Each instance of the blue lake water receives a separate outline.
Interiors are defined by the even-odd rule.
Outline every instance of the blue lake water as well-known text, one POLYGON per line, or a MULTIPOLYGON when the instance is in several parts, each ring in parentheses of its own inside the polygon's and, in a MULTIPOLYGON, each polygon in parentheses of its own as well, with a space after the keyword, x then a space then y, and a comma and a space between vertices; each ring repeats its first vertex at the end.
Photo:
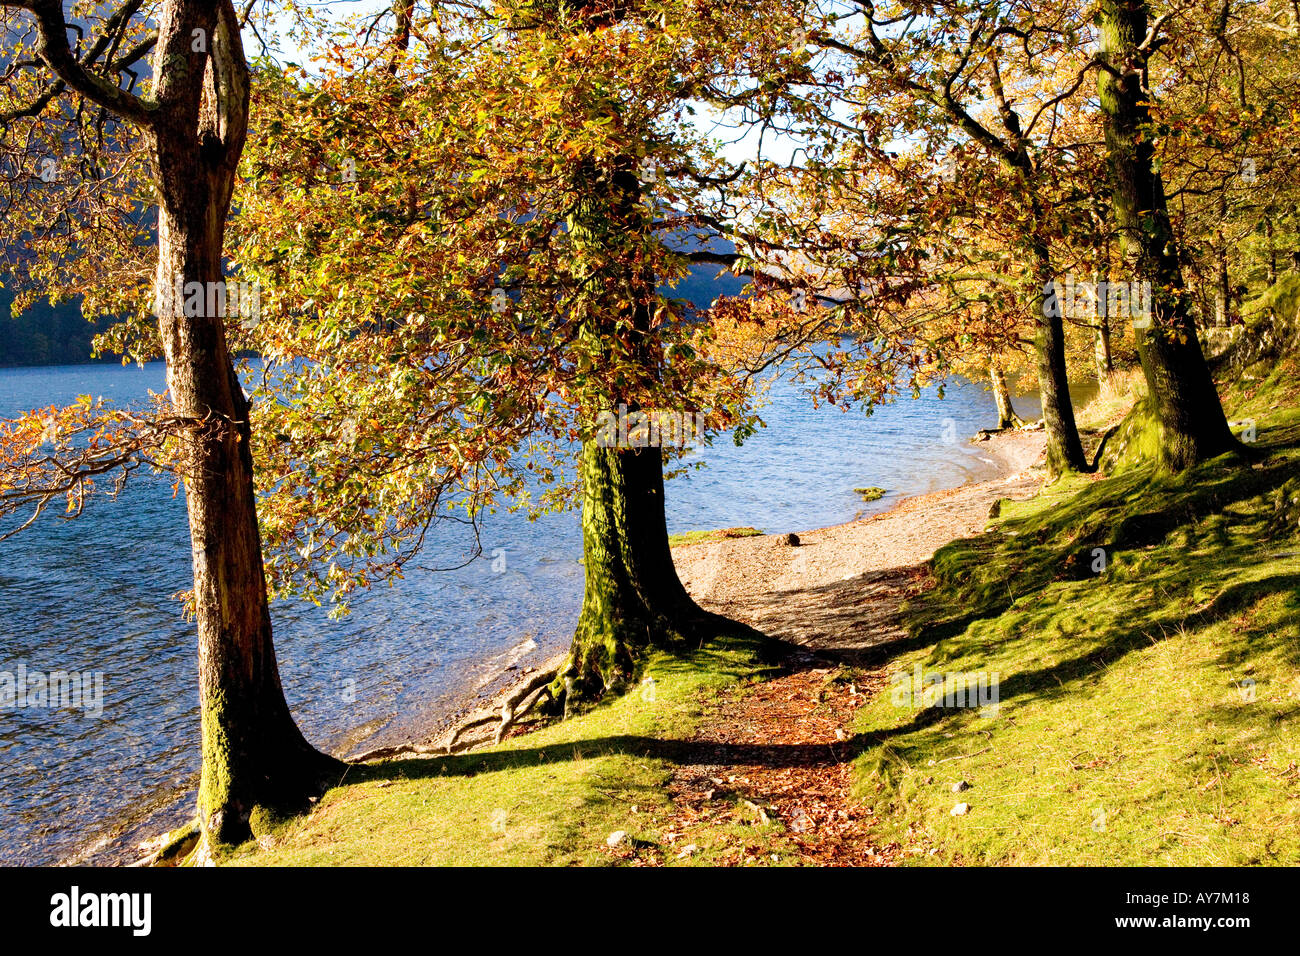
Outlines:
MULTIPOLYGON (((94 858, 112 840, 165 826, 187 812, 199 765, 195 637, 172 596, 190 585, 190 557, 184 503, 161 481, 135 483, 119 500, 94 500, 78 521, 51 519, 0 545, 0 672, 94 671, 104 673, 102 715, 46 708, 0 709, 0 863, 38 864, 94 858)), ((360 597, 351 616, 337 622, 315 607, 281 602, 272 608, 282 677, 289 703, 309 739, 335 751, 401 741, 515 660, 537 660, 563 647, 577 618, 583 588, 579 515, 570 512, 530 522, 520 515, 500 513, 486 518, 481 529, 483 556, 458 571, 437 572, 409 566, 406 579, 360 597)), ((670 532, 750 524, 768 532, 807 531, 891 507, 900 498, 988 477, 993 466, 964 438, 996 421, 992 397, 980 384, 951 383, 942 401, 933 392, 877 409, 873 416, 812 406, 794 385, 778 382, 764 415, 768 425, 739 449, 726 437, 694 454, 708 466, 668 483, 666 494, 670 532), (878 485, 890 493, 865 506, 852 488, 878 485)), ((0 370, 0 417, 90 394, 125 403, 165 389, 162 364, 143 367, 91 366, 0 370)), ((429 568, 455 564, 469 542, 440 537, 420 563, 429 568)), ((1016 407, 1027 416, 1038 414, 1035 400, 1021 396, 1016 407)))

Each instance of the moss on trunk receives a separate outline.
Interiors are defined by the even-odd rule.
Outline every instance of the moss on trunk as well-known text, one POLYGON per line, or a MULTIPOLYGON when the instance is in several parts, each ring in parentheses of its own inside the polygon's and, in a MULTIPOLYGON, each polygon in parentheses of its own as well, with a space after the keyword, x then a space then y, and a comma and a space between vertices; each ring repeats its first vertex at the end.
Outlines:
POLYGON ((1240 447, 1231 433, 1197 335, 1179 259, 1180 249, 1169 219, 1162 177, 1153 164, 1154 147, 1150 136, 1143 133, 1150 119, 1148 95, 1143 89, 1146 55, 1139 47, 1148 33, 1149 6, 1146 0, 1103 0, 1101 7, 1101 54, 1110 68, 1098 72, 1098 88, 1106 125, 1105 133, 1111 179, 1112 200, 1121 253, 1130 280, 1151 283, 1152 314, 1136 327, 1137 347, 1159 429, 1158 465, 1165 471, 1180 471, 1240 447))
POLYGON ((567 667, 561 673, 572 681, 570 688, 578 697, 591 697, 625 685, 635 677, 638 658, 646 648, 696 645, 726 627, 741 628, 732 621, 701 609, 687 593, 674 567, 666 529, 661 451, 657 448, 625 449, 602 447, 592 440, 582 450, 583 498, 583 547, 586 579, 584 599, 567 667))

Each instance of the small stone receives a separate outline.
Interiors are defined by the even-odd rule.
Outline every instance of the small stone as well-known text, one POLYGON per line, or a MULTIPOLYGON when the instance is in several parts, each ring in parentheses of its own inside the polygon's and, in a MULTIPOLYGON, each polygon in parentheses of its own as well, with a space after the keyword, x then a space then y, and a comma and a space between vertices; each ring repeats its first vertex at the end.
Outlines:
POLYGON ((679 860, 687 858, 693 855, 698 849, 697 845, 692 843, 683 847, 676 857, 679 860))
POLYGON ((779 537, 779 543, 791 546, 796 546, 800 545, 800 539, 795 533, 788 533, 779 537))
POLYGON ((606 841, 607 845, 612 848, 618 846, 623 843, 627 836, 626 831, 618 830, 610 834, 606 841))
POLYGON ((953 793, 959 793, 969 789, 973 786, 964 780, 960 780, 952 785, 951 789, 953 793))
POLYGON ((968 814, 971 808, 969 804, 965 803, 957 803, 951 811, 951 816, 960 816, 968 814))

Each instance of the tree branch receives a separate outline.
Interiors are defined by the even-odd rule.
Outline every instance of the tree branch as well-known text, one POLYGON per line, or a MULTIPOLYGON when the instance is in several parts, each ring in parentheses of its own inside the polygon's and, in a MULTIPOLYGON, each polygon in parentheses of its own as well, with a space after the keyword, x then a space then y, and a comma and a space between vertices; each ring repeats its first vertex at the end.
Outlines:
MULTIPOLYGON (((107 78, 89 71, 84 63, 77 59, 69 46, 67 34, 68 26, 59 0, 0 0, 0 5, 25 10, 33 14, 38 30, 37 51, 46 64, 66 87, 126 119, 145 126, 152 124, 154 106, 143 99, 121 88, 107 78)), ((140 0, 132 0, 111 19, 107 36, 124 23, 140 5, 140 0)))

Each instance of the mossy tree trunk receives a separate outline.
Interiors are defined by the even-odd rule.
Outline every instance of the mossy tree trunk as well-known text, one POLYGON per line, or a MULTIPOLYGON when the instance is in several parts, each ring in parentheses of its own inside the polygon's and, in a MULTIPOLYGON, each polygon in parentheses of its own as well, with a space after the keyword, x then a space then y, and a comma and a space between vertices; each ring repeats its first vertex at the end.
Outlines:
POLYGON ((1046 458, 1049 474, 1054 477, 1073 471, 1086 471, 1089 466, 1082 448, 1069 391, 1065 346, 1065 335, 1061 308, 1048 308, 1048 300, 1055 278, 1048 248, 1044 242, 1034 240, 1033 253, 1036 265, 1036 281, 1041 292, 1036 316, 1035 347, 1036 366, 1045 432, 1047 439, 1046 458))
MULTIPOLYGON (((629 448, 603 445, 589 434, 582 448, 583 509, 582 520, 585 569, 584 599, 565 676, 577 696, 591 697, 624 683, 633 675, 639 655, 650 646, 667 647, 714 632, 728 621, 701 609, 687 593, 676 572, 669 547, 664 497, 663 452, 659 447, 629 448)), ((584 306, 583 335, 600 352, 621 335, 626 339, 625 362, 630 355, 630 366, 619 369, 612 377, 626 383, 648 383, 661 372, 662 353, 650 333, 657 277, 630 265, 617 266, 603 285, 609 296, 584 306), (611 309, 610 300, 628 304, 611 309)), ((614 159, 611 169, 580 168, 574 178, 582 198, 576 205, 572 228, 577 237, 593 242, 646 229, 646 210, 632 157, 614 159)), ((594 400, 605 407, 590 409, 593 415, 616 408, 623 396, 607 392, 594 400)), ((626 401, 629 410, 637 410, 636 401, 626 401)))
POLYGON ((990 365, 990 379, 998 417, 998 429, 1006 429, 1016 427, 1023 424, 1024 420, 1017 414, 1012 403, 1012 399, 1003 369, 995 359, 990 365))
POLYGON ((202 768, 198 802, 201 827, 209 841, 231 844, 249 836, 248 817, 258 805, 279 811, 303 808, 339 763, 311 748, 297 728, 284 697, 274 651, 252 477, 249 406, 230 360, 223 314, 208 314, 222 296, 207 297, 207 289, 224 288, 222 257, 224 228, 247 125, 249 86, 235 12, 229 0, 182 0, 162 7, 154 66, 162 108, 145 133, 159 196, 157 287, 159 323, 171 400, 177 413, 192 422, 185 439, 185 496, 191 532, 202 735, 202 768), (195 31, 203 31, 209 53, 195 51, 195 31), (185 292, 202 289, 202 308, 185 292))
POLYGON ((658 448, 624 449, 603 447, 590 440, 582 449, 583 501, 582 523, 585 572, 584 599, 571 650, 570 670, 578 695, 590 697, 625 683, 634 675, 639 655, 649 647, 673 647, 717 619, 698 608, 679 580, 669 548, 663 500, 662 453, 658 448))
POLYGON ((1105 133, 1111 177, 1111 196, 1122 259, 1130 280, 1152 284, 1150 327, 1136 327, 1137 348, 1160 430, 1159 465, 1166 470, 1179 471, 1239 447, 1230 430, 1197 335, 1179 259, 1178 243, 1169 219, 1162 178, 1153 165, 1154 146, 1148 131, 1149 109, 1144 91, 1148 49, 1142 49, 1150 25, 1147 0, 1103 0, 1101 7, 1101 49, 1106 68, 1099 72, 1099 94, 1106 121, 1105 133))

